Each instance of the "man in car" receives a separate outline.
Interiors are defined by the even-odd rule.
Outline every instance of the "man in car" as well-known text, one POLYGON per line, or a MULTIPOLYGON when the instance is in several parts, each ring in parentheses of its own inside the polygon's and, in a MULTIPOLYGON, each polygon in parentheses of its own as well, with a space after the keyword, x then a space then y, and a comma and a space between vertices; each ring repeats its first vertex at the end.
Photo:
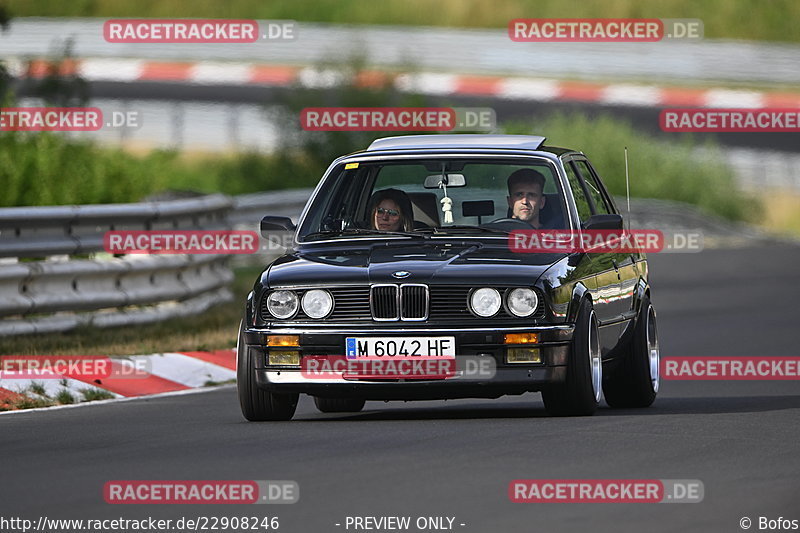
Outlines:
POLYGON ((543 193, 545 178, 541 173, 531 169, 520 169, 515 171, 509 176, 507 183, 509 196, 507 198, 511 218, 518 219, 528 223, 535 229, 542 229, 543 225, 539 219, 540 213, 545 204, 546 199, 543 193))

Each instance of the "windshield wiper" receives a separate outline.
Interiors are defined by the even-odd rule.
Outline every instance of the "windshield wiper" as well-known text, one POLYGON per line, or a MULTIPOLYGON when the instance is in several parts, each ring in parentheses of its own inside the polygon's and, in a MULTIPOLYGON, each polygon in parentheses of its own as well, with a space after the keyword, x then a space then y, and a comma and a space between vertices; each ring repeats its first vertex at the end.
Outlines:
POLYGON ((317 237, 332 237, 348 235, 397 235, 418 238, 427 238, 424 234, 398 231, 385 231, 373 229, 357 228, 348 228, 341 230, 334 230, 314 232, 304 236, 305 239, 317 237))
POLYGON ((496 228, 487 228, 479 226, 467 225, 453 225, 449 226, 445 226, 433 229, 435 234, 444 234, 449 233, 449 230, 456 230, 460 231, 467 230, 476 231, 484 233, 500 233, 506 235, 508 235, 510 232, 496 228))

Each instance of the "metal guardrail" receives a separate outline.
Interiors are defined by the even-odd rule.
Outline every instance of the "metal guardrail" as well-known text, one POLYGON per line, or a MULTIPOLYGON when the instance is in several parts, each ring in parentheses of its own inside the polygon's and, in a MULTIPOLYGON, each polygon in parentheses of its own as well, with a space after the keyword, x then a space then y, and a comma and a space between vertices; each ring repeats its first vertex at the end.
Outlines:
POLYGON ((229 219, 233 224, 257 231, 259 230, 261 218, 266 215, 290 217, 295 223, 314 189, 294 189, 263 193, 246 194, 233 197, 234 204, 229 219))
POLYGON ((80 206, 20 207, 0 209, 0 257, 28 258, 91 253, 103 251, 103 235, 110 230, 201 229, 223 229, 228 226, 227 216, 233 204, 231 198, 218 194, 193 199, 158 202, 80 206))
POLYGON ((3 208, 0 212, 0 335, 9 335, 66 331, 82 325, 101 327, 146 323, 202 312, 217 302, 230 301, 232 295, 227 287, 233 278, 228 255, 113 256, 103 253, 103 235, 110 230, 202 229, 207 230, 243 227, 256 230, 261 217, 266 214, 297 216, 309 195, 309 190, 302 190, 229 197, 218 194, 189 199, 133 204, 3 208))

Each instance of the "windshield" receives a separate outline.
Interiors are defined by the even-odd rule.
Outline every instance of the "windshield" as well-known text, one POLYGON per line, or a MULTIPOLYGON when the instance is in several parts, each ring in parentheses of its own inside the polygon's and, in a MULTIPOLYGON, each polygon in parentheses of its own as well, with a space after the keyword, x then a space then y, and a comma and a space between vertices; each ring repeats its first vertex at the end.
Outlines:
POLYGON ((331 171, 298 229, 301 242, 333 238, 415 237, 420 238, 439 235, 491 235, 504 236, 513 230, 528 229, 563 229, 569 226, 562 191, 553 164, 545 159, 521 158, 462 159, 450 158, 402 159, 344 163, 331 171))

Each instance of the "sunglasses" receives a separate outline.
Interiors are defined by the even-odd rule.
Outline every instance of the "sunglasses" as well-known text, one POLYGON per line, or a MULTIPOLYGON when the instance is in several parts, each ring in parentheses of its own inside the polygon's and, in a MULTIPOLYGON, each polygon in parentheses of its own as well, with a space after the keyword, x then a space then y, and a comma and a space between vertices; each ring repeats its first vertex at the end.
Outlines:
POLYGON ((377 214, 382 215, 387 214, 393 217, 399 216, 400 212, 396 210, 392 209, 387 209, 382 207, 378 207, 376 211, 377 211, 377 214))

